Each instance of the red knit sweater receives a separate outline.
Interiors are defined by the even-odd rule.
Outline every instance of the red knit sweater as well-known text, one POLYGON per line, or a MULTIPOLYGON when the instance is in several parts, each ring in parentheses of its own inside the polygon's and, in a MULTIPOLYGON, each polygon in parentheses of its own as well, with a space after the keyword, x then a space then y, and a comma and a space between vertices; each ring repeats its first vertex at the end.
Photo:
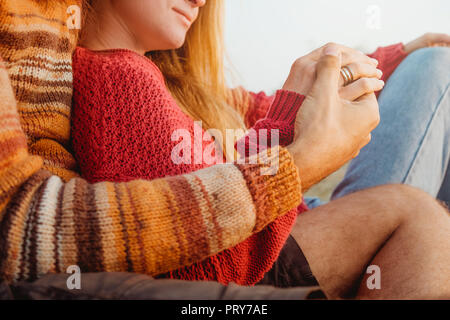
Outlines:
MULTIPOLYGON (((78 47, 73 57, 74 71, 74 108, 72 114, 72 130, 73 146, 83 177, 91 182, 106 181, 122 182, 140 178, 145 179, 153 179, 169 175, 176 175, 195 171, 208 166, 206 163, 195 163, 194 154, 202 154, 210 142, 195 143, 194 132, 199 130, 192 119, 181 111, 165 86, 163 76, 157 66, 148 59, 130 51, 122 49, 96 52, 78 47), (191 140, 191 164, 174 164, 171 158, 171 152, 180 141, 172 141, 172 133, 178 129, 183 129, 190 133, 191 140)), ((306 206, 303 205, 276 220, 262 231, 236 246, 191 266, 160 276, 192 280, 214 280, 226 284, 233 282, 244 285, 252 285, 259 281, 274 263, 288 236, 298 214, 306 210, 306 206)), ((254 125, 254 129, 280 129, 280 145, 288 145, 293 139, 295 116, 305 97, 295 93, 281 90, 273 97, 267 97, 264 93, 250 94, 252 98, 247 112, 244 116, 248 126, 254 125)), ((380 59, 380 67, 384 69, 385 78, 390 75, 401 60, 403 55, 400 45, 378 50, 374 57, 380 59)), ((176 210, 173 211, 173 219, 177 219, 176 210)))

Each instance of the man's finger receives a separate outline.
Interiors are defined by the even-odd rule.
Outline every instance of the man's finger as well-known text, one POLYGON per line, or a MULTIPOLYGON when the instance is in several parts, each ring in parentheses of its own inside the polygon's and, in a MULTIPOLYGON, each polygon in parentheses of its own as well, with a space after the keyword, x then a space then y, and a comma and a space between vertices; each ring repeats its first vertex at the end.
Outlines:
MULTIPOLYGON (((374 78, 381 79, 383 73, 372 64, 362 63, 352 63, 348 65, 345 65, 344 61, 342 61, 343 65, 350 69, 351 74, 352 73, 353 77, 353 81, 355 81, 361 78, 374 78)), ((341 76, 340 81, 340 86, 343 86, 344 82, 344 80, 343 76, 341 76)))
POLYGON ((359 98, 364 95, 378 91, 384 88, 384 82, 375 78, 362 78, 347 86, 340 89, 340 94, 341 98, 346 100, 353 101, 359 98))
POLYGON ((316 71, 317 79, 314 86, 326 91, 331 91, 337 92, 340 78, 341 60, 341 52, 339 46, 332 44, 326 46, 323 51, 322 55, 317 64, 316 71))
POLYGON ((323 54, 323 52, 327 47, 331 45, 338 46, 342 54, 342 64, 345 65, 356 62, 371 64, 376 67, 378 65, 378 61, 368 56, 362 52, 342 45, 333 43, 328 44, 323 46, 315 50, 308 55, 312 60, 318 61, 323 54))
POLYGON ((355 113, 355 117, 361 117, 361 119, 366 119, 370 125, 370 129, 371 131, 377 127, 380 122, 380 118, 379 107, 377 99, 374 93, 370 93, 362 96, 355 101, 351 103, 355 108, 353 109, 355 113))

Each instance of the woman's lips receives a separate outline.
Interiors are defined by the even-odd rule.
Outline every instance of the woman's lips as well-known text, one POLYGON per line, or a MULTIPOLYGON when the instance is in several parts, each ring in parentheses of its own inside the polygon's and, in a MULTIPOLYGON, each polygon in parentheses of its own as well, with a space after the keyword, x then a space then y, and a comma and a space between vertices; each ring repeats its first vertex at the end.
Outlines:
POLYGON ((181 16, 182 16, 184 20, 189 27, 192 22, 193 18, 191 18, 188 14, 181 10, 176 8, 173 8, 173 10, 181 16))

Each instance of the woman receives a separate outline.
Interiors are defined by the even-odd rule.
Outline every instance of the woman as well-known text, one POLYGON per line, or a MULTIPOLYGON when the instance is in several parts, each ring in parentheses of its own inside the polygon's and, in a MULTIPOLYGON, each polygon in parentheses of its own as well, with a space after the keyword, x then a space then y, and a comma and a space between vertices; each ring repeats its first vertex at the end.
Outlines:
MULTIPOLYGON (((272 98, 239 90, 230 91, 225 88, 222 69, 220 31, 220 1, 181 1, 118 1, 92 2, 93 10, 86 24, 81 44, 74 54, 75 84, 75 106, 73 114, 73 131, 74 147, 84 177, 93 182, 107 180, 119 182, 140 178, 150 179, 190 172, 212 164, 194 160, 196 154, 204 154, 208 147, 208 138, 201 145, 192 140, 187 163, 173 164, 172 156, 178 142, 172 139, 173 132, 185 128, 190 134, 189 139, 195 136, 197 128, 193 120, 202 120, 205 129, 244 129, 252 126, 256 129, 280 129, 280 144, 287 145, 293 140, 295 117, 306 95, 311 91, 316 63, 322 50, 315 51, 298 62, 306 72, 293 72, 282 89, 272 98), (191 29, 185 44, 186 32, 192 25, 191 29), (147 51, 151 60, 143 57, 147 51), (163 51, 182 47, 176 51, 163 51)), ((256 284, 274 263, 287 239, 298 214, 307 208, 302 207, 278 219, 266 229, 233 248, 187 268, 171 272, 167 276, 185 279, 216 280, 226 284, 232 281, 242 284, 256 284)), ((373 56, 378 58, 382 71, 377 69, 377 62, 356 51, 344 48, 343 61, 349 73, 343 73, 341 83, 358 80, 340 89, 341 97, 350 101, 357 101, 382 88, 384 83, 377 79, 382 77, 386 80, 406 55, 401 44, 376 51, 373 56)), ((365 136, 351 153, 336 163, 336 169, 370 140, 365 136)), ((307 172, 303 174, 303 185, 308 186, 307 172)), ((305 262, 305 279, 310 275, 305 262)), ((329 172, 321 172, 324 178, 329 172)))

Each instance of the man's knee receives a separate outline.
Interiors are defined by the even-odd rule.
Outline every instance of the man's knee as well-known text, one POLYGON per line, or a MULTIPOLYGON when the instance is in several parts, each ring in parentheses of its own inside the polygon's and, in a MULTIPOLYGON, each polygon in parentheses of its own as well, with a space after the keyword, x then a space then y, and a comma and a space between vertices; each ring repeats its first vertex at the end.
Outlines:
POLYGON ((427 193, 415 187, 404 184, 393 184, 389 185, 385 185, 374 188, 378 194, 384 194, 382 201, 386 201, 388 206, 394 210, 400 211, 404 218, 411 219, 422 219, 430 218, 434 216, 440 216, 444 215, 449 216, 449 212, 447 207, 427 193))

